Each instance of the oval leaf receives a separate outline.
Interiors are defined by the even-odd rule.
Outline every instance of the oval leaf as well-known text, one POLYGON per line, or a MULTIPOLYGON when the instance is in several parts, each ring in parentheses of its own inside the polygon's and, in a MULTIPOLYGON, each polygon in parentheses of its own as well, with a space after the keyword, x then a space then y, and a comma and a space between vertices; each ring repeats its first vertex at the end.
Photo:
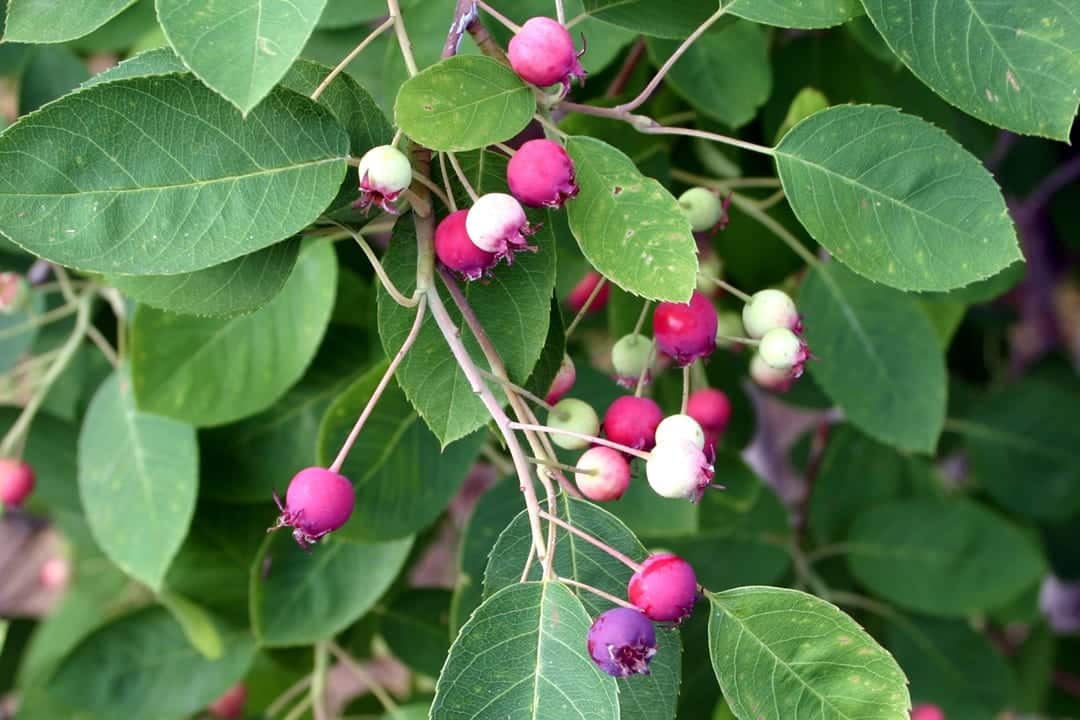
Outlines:
POLYGON ((814 358, 807 364, 814 380, 824 392, 844 410, 849 420, 868 434, 888 444, 907 450, 928 452, 934 449, 944 423, 946 404, 946 370, 934 328, 911 296, 873 284, 834 263, 814 268, 800 292, 800 307, 806 318, 805 334, 814 358))
POLYGON ((331 113, 304 97, 284 89, 273 92, 247 120, 188 74, 133 78, 101 84, 70 95, 22 119, 0 136, 0 153, 6 170, 0 183, 0 231, 31 252, 76 269, 119 274, 178 274, 217 265, 280 241, 309 225, 333 201, 345 173, 348 138, 331 113), (277 139, 289 137, 287 149, 277 139))
POLYGON ((940 616, 960 616, 1001 607, 1038 582, 1045 570, 1045 564, 1038 547, 1027 535, 1000 517, 972 502, 957 499, 947 502, 912 500, 894 502, 871 509, 856 520, 849 536, 849 567, 858 580, 879 595, 906 608, 940 616))
POLYGON ((1017 132, 1067 141, 1080 99, 1080 13, 1061 2, 1029 3, 1000 3, 993 0, 968 0, 962 3, 912 3, 908 0, 864 0, 865 10, 892 50, 918 77, 946 100, 979 119, 1017 132))
POLYGON ((697 251, 690 225, 672 195, 657 181, 641 174, 632 160, 615 148, 591 137, 573 136, 567 140, 567 149, 575 165, 580 194, 566 206, 570 228, 587 259, 602 274, 627 291, 649 299, 687 303, 693 291, 697 270, 697 251))
POLYGON ((1022 257, 1000 189, 984 165, 943 132, 919 118, 883 106, 837 106, 818 113, 795 126, 782 140, 774 152, 780 177, 791 206, 812 236, 855 271, 880 283, 906 290, 946 290, 963 286, 995 274, 1022 257))
POLYGON ((746 587, 708 595, 713 606, 709 624, 709 645, 713 668, 724 695, 736 717, 742 720, 809 720, 814 717, 835 720, 905 720, 910 706, 905 676, 891 655, 846 614, 823 600, 795 590, 765 587, 746 587))
POLYGON ((863 10, 858 0, 801 0, 795 3, 788 0, 731 0, 727 6, 727 12, 754 22, 786 28, 814 29, 830 27, 842 24, 862 14, 863 10))
POLYGON ((220 425, 251 415, 270 406, 297 381, 314 356, 328 324, 333 307, 337 273, 336 258, 331 244, 317 243, 305 248, 293 273, 278 296, 256 313, 229 319, 206 318, 172 314, 141 306, 135 316, 132 333, 133 378, 140 408, 202 426, 220 425))
POLYGON ((84 0, 74 3, 57 0, 7 0, 6 25, 1 26, 4 42, 41 43, 61 43, 87 35, 133 4, 137 0, 84 0))
POLYGON ((99 389, 90 404, 80 432, 78 448, 78 482, 81 499, 92 534, 107 556, 128 574, 156 590, 160 589, 165 573, 188 531, 194 509, 198 480, 198 451, 194 429, 188 425, 136 409, 131 382, 125 371, 112 375, 99 389))
POLYGON ((607 23, 652 36, 680 39, 691 34, 719 8, 718 0, 681 0, 677 12, 672 12, 671 7, 651 0, 584 0, 583 5, 588 14, 607 23))
POLYGON ((409 138, 434 150, 443 151, 461 151, 479 148, 509 139, 526 127, 536 111, 536 100, 531 89, 507 66, 489 58, 477 56, 455 56, 426 69, 402 84, 395 101, 394 111, 396 123, 409 138))
POLYGON ((561 584, 528 582, 511 585, 485 601, 462 628, 439 677, 430 720, 450 720, 456 718, 515 718, 519 720, 620 720, 616 679, 604 674, 589 658, 585 641, 591 620, 577 597, 561 584))

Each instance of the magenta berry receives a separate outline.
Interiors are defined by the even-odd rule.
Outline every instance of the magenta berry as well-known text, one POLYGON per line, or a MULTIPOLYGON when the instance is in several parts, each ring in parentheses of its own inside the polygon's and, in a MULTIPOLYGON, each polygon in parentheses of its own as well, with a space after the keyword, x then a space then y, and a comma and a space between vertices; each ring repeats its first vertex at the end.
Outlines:
POLYGON ((681 622, 692 613, 697 597, 697 581, 693 568, 684 559, 669 553, 656 553, 647 558, 629 582, 627 594, 629 601, 641 610, 649 619, 659 622, 681 622))
POLYGON ((706 490, 712 483, 714 472, 713 467, 702 448, 694 444, 685 442, 672 442, 666 444, 659 442, 651 453, 646 465, 646 473, 649 484, 655 492, 663 497, 674 499, 686 499, 696 503, 700 500, 706 490))
POLYGON ((777 328, 786 328, 798 333, 802 331, 802 324, 794 301, 784 292, 772 288, 756 292, 744 306, 742 313, 742 319, 745 330, 749 337, 756 339, 762 338, 768 331, 777 328))
POLYGON ((930 704, 922 704, 914 707, 911 712, 911 720, 946 720, 946 716, 942 709, 936 705, 930 704))
POLYGON ((654 314, 653 323, 654 337, 660 350, 674 359, 677 365, 682 366, 688 365, 698 358, 709 356, 716 348, 717 314, 711 302, 700 292, 695 291, 689 303, 685 304, 665 302, 658 306, 654 314))
POLYGON ((655 401, 648 398, 631 396, 622 396, 615 400, 606 411, 603 422, 604 433, 609 440, 638 450, 650 450, 655 444, 656 431, 663 418, 662 411, 655 401))
POLYGON ((705 388, 691 393, 688 401, 687 414, 698 422, 704 431, 721 434, 725 431, 731 418, 732 410, 731 402, 723 391, 710 388, 705 388))
POLYGON ((468 211, 466 218, 466 228, 468 236, 479 249, 495 255, 498 260, 506 259, 508 263, 512 263, 514 253, 525 250, 536 251, 535 247, 528 244, 526 238, 534 232, 535 228, 529 225, 524 209, 516 199, 504 193, 489 193, 480 197, 468 211))
POLYGON ((361 159, 358 167, 361 195, 355 206, 367 210, 374 205, 386 212, 396 214, 395 201, 412 183, 412 170, 408 157, 391 145, 372 147, 361 159))
POLYGON ((805 363, 809 356, 807 345, 791 330, 782 327, 772 329, 762 337, 758 349, 758 356, 770 367, 777 370, 790 373, 792 378, 801 377, 805 363))
POLYGON ((534 17, 527 21, 510 41, 508 47, 508 56, 512 69, 526 82, 543 87, 559 83, 563 85, 563 94, 568 91, 572 78, 583 79, 586 73, 581 65, 573 40, 568 30, 555 20, 544 17, 534 17))
POLYGON ((619 499, 629 486, 631 477, 629 464, 622 454, 608 447, 598 446, 589 449, 581 455, 576 464, 575 482, 584 497, 597 502, 606 502, 619 499))
POLYGON ((9 507, 20 507, 32 492, 35 485, 35 474, 31 466, 26 462, 12 458, 0 458, 0 504, 9 507))
POLYGON ((0 314, 8 315, 18 311, 24 307, 29 296, 29 284, 22 275, 12 272, 1 272, 0 277, 0 314))
MULTIPOLYGON (((564 430, 583 435, 595 437, 599 430, 600 421, 595 410, 587 402, 574 398, 565 398, 553 406, 547 417, 547 425, 552 428, 564 430)), ((560 433, 551 433, 551 441, 558 446, 570 450, 577 450, 586 448, 590 441, 560 433)))
POLYGON ((208 707, 210 715, 221 720, 238 720, 244 716, 244 710, 247 700, 247 693, 246 686, 242 683, 237 683, 208 707))
POLYGON ((631 333, 620 338, 612 347, 611 358, 616 382, 623 387, 635 388, 640 378, 645 385, 651 382, 651 366, 653 359, 653 345, 651 340, 644 335, 631 333))
POLYGON ((654 626, 642 612, 628 608, 619 607, 607 611, 598 616, 590 628, 587 639, 588 651, 594 662, 606 673, 615 677, 622 677, 649 673, 649 663, 656 652, 656 636, 654 626))
POLYGON ((576 381, 576 368, 572 359, 569 355, 565 354, 556 375, 552 382, 544 400, 550 404, 554 404, 560 401, 573 387, 576 381))
POLYGON ((556 208, 563 206, 567 200, 576 196, 579 189, 575 182, 574 166, 568 154, 560 144, 547 139, 536 139, 524 143, 510 160, 507 169, 507 180, 511 193, 521 202, 528 206, 556 208))
POLYGON ((469 237, 466 227, 467 210, 459 210, 452 213, 442 220, 436 229, 434 242, 436 255, 444 266, 468 280, 476 280, 488 273, 498 262, 496 255, 485 251, 476 246, 469 237))
POLYGON ((762 388, 779 392, 788 392, 795 378, 790 370, 781 370, 774 368, 767 364, 760 354, 755 353, 750 362, 749 371, 751 377, 756 384, 762 388))
MULTIPOLYGON (((576 314, 584 308, 586 302, 599 283, 603 280, 603 276, 594 271, 589 271, 568 294, 566 301, 567 307, 576 314)), ((602 288, 589 306, 588 313, 594 313, 599 312, 605 308, 610 296, 610 283, 605 283, 602 288)))
POLYGON ((355 503, 355 491, 350 481, 338 473, 319 467, 309 467, 296 474, 289 485, 284 506, 275 492, 274 499, 282 513, 271 531, 287 526, 293 528, 293 536, 301 547, 305 549, 320 538, 344 525, 352 514, 355 503))

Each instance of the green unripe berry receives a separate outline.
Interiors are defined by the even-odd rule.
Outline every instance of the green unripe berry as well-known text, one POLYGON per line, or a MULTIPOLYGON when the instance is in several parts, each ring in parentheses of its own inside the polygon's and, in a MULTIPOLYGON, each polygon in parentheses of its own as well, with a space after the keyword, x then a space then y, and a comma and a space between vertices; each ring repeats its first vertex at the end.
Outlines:
POLYGON ((796 334, 787 328, 775 328, 764 335, 758 349, 758 354, 765 363, 776 370, 787 371, 791 370, 806 359, 806 353, 802 342, 796 334))
MULTIPOLYGON (((565 398, 555 405, 547 416, 547 425, 551 428, 570 431, 576 433, 595 437, 599 431, 600 421, 596 411, 587 403, 581 400, 573 398, 565 398)), ((551 433, 551 441, 558 446, 570 450, 579 450, 589 446, 589 441, 583 439, 557 433, 551 433)))
POLYGON ((775 328, 785 328, 796 331, 801 330, 801 324, 795 303, 786 293, 773 289, 767 289, 755 293, 743 308, 742 315, 743 324, 749 337, 756 339, 762 338, 766 333, 775 328))
POLYGON ((631 386, 636 385, 638 379, 645 372, 645 383, 650 380, 648 370, 652 362, 653 353, 652 340, 643 335, 631 333, 620 338, 613 347, 611 357, 613 367, 617 382, 624 386, 631 386))
POLYGON ((724 212, 723 202, 714 192, 702 187, 695 187, 684 192, 678 199, 679 206, 690 223, 694 232, 704 232, 713 228, 723 218, 724 212))

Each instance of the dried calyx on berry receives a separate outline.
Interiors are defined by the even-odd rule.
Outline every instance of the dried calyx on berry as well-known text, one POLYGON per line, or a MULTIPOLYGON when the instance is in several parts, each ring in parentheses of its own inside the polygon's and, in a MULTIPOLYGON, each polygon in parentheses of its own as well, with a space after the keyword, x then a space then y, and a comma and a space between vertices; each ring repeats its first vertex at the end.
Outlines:
POLYGON ((27 462, 12 458, 0 458, 0 505, 7 507, 18 507, 22 505, 33 491, 36 479, 33 468, 27 462))
POLYGON ((373 205, 389 213, 396 214, 397 210, 394 204, 398 198, 412 183, 412 169, 408 157, 391 145, 373 147, 361 158, 358 168, 359 184, 361 195, 355 206, 366 211, 373 205))
POLYGON ((789 373, 790 377, 797 379, 803 374, 805 363, 809 356, 808 348, 805 342, 792 331, 786 328, 781 327, 772 329, 762 337, 758 349, 758 356, 770 367, 776 370, 789 373))
POLYGON ((563 359, 557 372, 546 394, 545 401, 550 404, 554 404, 560 401, 573 387, 576 381, 576 368, 572 359, 569 355, 564 353, 563 359))
POLYGON ((667 302, 661 303, 654 312, 653 323, 654 337, 660 350, 672 358, 678 366, 685 366, 700 358, 708 356, 716 349, 717 313, 711 302, 700 292, 695 291, 689 303, 684 304, 667 302))
POLYGON ((536 247, 528 244, 527 237, 535 232, 536 228, 530 225, 524 210, 518 201, 510 195, 503 193, 488 193, 478 198, 466 215, 466 228, 468 236, 479 249, 494 254, 497 260, 505 260, 512 265, 514 253, 522 251, 536 251, 536 247))
POLYGON ((519 201, 528 206, 554 208, 562 207, 568 199, 575 197, 579 190, 576 183, 573 163, 566 151, 559 143, 546 139, 536 139, 524 143, 510 159, 507 169, 507 181, 511 192, 519 201))
POLYGON ((582 495, 595 502, 606 502, 619 499, 624 493, 629 485, 631 476, 629 463, 621 453, 608 447, 599 446, 591 448, 582 454, 576 463, 575 482, 582 495))
MULTIPOLYGON (((549 411, 547 418, 547 424, 549 428, 595 437, 599 430, 600 423, 598 415, 591 405, 581 400, 574 398, 564 398, 549 411)), ((551 439, 553 443, 565 449, 572 450, 583 449, 589 445, 589 441, 561 433, 552 433, 551 439)))
POLYGON ((697 599, 698 589, 696 576, 691 565, 678 556, 668 553, 656 553, 647 558, 628 583, 627 598, 652 621, 680 623, 691 615, 697 599))
POLYGON ((657 428, 663 418, 662 411, 655 401, 648 398, 631 396, 622 396, 614 401, 606 411, 603 422, 603 429, 606 437, 613 442, 639 450, 649 450, 655 445, 657 428))
POLYGON ((656 652, 656 636, 654 626, 642 612, 627 608, 619 607, 607 611, 598 616, 590 628, 587 638, 587 648, 592 659, 604 672, 615 677, 625 677, 637 674, 649 674, 649 664, 656 652))
POLYGON ((660 496, 675 499, 685 499, 695 503, 699 502, 705 491, 712 483, 714 472, 713 464, 702 448, 693 443, 684 441, 661 442, 658 436, 657 445, 651 452, 646 464, 646 474, 649 485, 660 496))
POLYGON ((469 237, 466 226, 467 210, 459 210, 450 214, 440 222, 435 231, 434 243, 436 255, 442 265, 467 280, 475 280, 488 275, 498 262, 496 255, 485 251, 475 245, 469 237))
POLYGON ((322 537, 344 525, 352 514, 355 503, 355 492, 351 482, 341 474, 319 467, 309 467, 296 474, 290 482, 284 505, 275 491, 274 499, 281 513, 276 523, 269 531, 273 531, 283 527, 291 527, 297 543, 305 549, 322 537))
POLYGON ((586 73, 579 60, 580 54, 576 51, 572 37, 567 29, 555 20, 544 17, 534 17, 527 21, 509 42, 507 55, 513 69, 517 75, 527 82, 542 87, 561 84, 563 96, 568 92, 572 79, 584 80, 586 73))
POLYGON ((632 333, 621 337, 612 347, 611 358, 616 382, 620 385, 627 388, 635 388, 640 379, 645 386, 651 382, 651 368, 654 353, 652 340, 644 335, 632 333))

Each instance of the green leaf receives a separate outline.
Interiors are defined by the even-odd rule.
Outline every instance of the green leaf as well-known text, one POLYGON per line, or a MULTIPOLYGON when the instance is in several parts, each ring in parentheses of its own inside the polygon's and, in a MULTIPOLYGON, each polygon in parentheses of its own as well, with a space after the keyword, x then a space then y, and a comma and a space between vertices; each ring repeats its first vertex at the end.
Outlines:
MULTIPOLYGON (((752 120, 769 96, 772 81, 765 30, 761 26, 749 22, 737 21, 705 34, 692 45, 676 63, 667 76, 667 82, 694 107, 704 114, 733 128, 741 127, 752 120)), ((674 53, 681 43, 676 40, 649 39, 648 46, 650 56, 655 65, 661 65, 674 53)))
MULTIPOLYGON (((327 0, 325 8, 322 13, 317 25, 321 29, 332 29, 352 27, 369 21, 376 20, 385 15, 386 11, 385 3, 380 0, 327 0)), ((403 1, 401 5, 407 5, 403 1)))
POLYGON ((157 309, 185 315, 228 317, 249 313, 262 307, 280 292, 293 270, 299 253, 300 240, 292 239, 208 269, 175 275, 109 276, 108 282, 136 301, 157 309))
POLYGON ((137 54, 102 72, 91 77, 80 86, 85 89, 93 86, 109 82, 131 78, 178 74, 188 74, 189 70, 171 48, 162 47, 137 54))
POLYGON ((814 358, 807 365, 815 381, 844 411, 849 421, 876 439, 902 449, 923 452, 933 451, 944 423, 947 384, 944 360, 933 328, 911 296, 868 282, 835 263, 816 266, 800 292, 800 308, 806 318, 805 335, 814 358))
POLYGON ((1045 562, 1038 547, 1027 535, 999 516, 970 501, 956 499, 945 502, 915 499, 895 502, 873 508, 856 518, 849 536, 848 566, 859 581, 880 596, 906 608, 939 616, 961 616, 1002 606, 1037 582, 1045 570, 1045 562))
MULTIPOLYGON (((352 518, 337 534, 362 541, 389 540, 412 534, 425 528, 441 513, 459 489, 485 441, 485 433, 477 432, 442 449, 438 440, 422 422, 400 389, 391 383, 383 392, 342 468, 342 473, 353 481, 357 491, 357 506, 352 518)), ((317 443, 317 460, 320 465, 329 467, 386 371, 386 362, 372 368, 341 392, 328 408, 320 426, 317 443)))
POLYGON ((851 618, 827 602, 795 590, 765 587, 745 587, 708 595, 713 607, 709 625, 710 656, 720 687, 734 714, 741 720, 799 720, 819 717, 840 720, 905 720, 910 706, 905 677, 895 660, 851 618))
POLYGON ((190 644, 209 660, 219 660, 224 652, 223 640, 210 615, 203 608, 180 595, 172 592, 159 593, 159 602, 166 608, 181 627, 190 644))
POLYGON ((82 425, 78 447, 78 485, 88 522, 94 538, 111 560, 131 576, 156 590, 160 588, 167 569, 187 533, 193 514, 198 481, 198 451, 194 429, 188 425, 136 409, 130 377, 122 370, 110 377, 95 394, 82 425))
POLYGON ((78 86, 90 76, 83 60, 65 46, 34 47, 21 78, 18 91, 18 107, 20 115, 25 115, 63 96, 78 86))
POLYGON ((437 677, 447 656, 451 640, 448 624, 451 593, 445 589, 424 588, 409 590, 393 599, 385 608, 380 609, 380 632, 394 655, 414 671, 433 677, 437 677))
POLYGON ((993 275, 1022 257, 1000 190, 985 167, 945 133, 921 119, 882 106, 836 106, 811 116, 787 133, 775 150, 778 171, 790 204, 811 235, 853 270, 875 281, 904 290, 950 290, 993 275))
POLYGON ((795 3, 788 0, 731 0, 727 5, 727 12, 754 22, 786 28, 816 29, 830 27, 842 24, 862 14, 863 10, 858 0, 801 0, 795 3))
POLYGON ((651 0, 584 0, 583 4, 588 15, 613 25, 651 36, 670 38, 684 38, 692 33, 719 8, 718 0, 681 0, 677 12, 672 12, 672 8, 651 0))
POLYGON ((192 71, 205 83, 246 114, 263 100, 298 57, 322 13, 326 0, 292 0, 288 3, 269 0, 220 0, 204 5, 195 13, 187 0, 157 0, 158 17, 168 41, 192 71))
POLYGON ((649 299, 687 303, 694 289, 697 270, 697 252, 690 226, 673 196, 657 181, 641 174, 632 160, 610 145, 590 137, 572 135, 567 142, 567 149, 575 165, 580 194, 567 205, 570 228, 589 262, 602 274, 625 290, 649 299))
POLYGON ((255 313, 232 318, 202 318, 168 313, 141 306, 135 316, 132 333, 133 380, 140 408, 202 426, 219 425, 237 420, 268 408, 298 380, 314 356, 328 324, 333 305, 337 274, 336 258, 331 244, 315 243, 304 249, 292 275, 276 298, 255 313))
POLYGON ((616 679, 601 672, 588 656, 585 640, 591 621, 580 601, 564 586, 555 582, 529 583, 511 585, 486 600, 461 630, 439 678, 430 716, 432 720, 506 717, 527 720, 620 720, 616 679))
POLYGON ((27 327, 28 323, 36 321, 46 310, 46 294, 31 291, 28 299, 22 307, 9 313, 0 313, 0 372, 6 372, 15 366, 25 353, 30 351, 38 334, 40 326, 27 327))
MULTIPOLYGON (((92 32, 76 39, 68 44, 70 48, 80 53, 90 55, 98 53, 114 53, 118 55, 128 55, 139 51, 140 44, 146 41, 149 36, 161 34, 157 19, 153 0, 137 0, 129 7, 92 32)), ((160 46, 166 42, 162 36, 160 46)))
POLYGON ((8 0, 6 23, 3 34, 3 42, 50 43, 61 43, 84 36, 97 28, 135 2, 135 0, 83 0, 73 3, 62 0, 8 0))
MULTIPOLYGON (((545 218, 544 226, 531 239, 539 252, 518 254, 511 267, 500 265, 489 280, 464 284, 463 292, 504 362, 513 381, 520 384, 526 382, 545 345, 550 319, 550 300, 555 280, 555 246, 546 214, 534 213, 533 218, 545 218)), ((430 314, 425 319, 416 344, 398 368, 395 377, 411 403, 444 446, 470 434, 487 423, 491 419, 480 399, 474 394, 430 314)), ((400 290, 409 296, 415 287, 416 255, 415 229, 411 218, 403 218, 396 223, 390 247, 382 261, 387 272, 400 290)), ((396 354, 412 326, 416 310, 400 307, 381 287, 378 294, 378 327, 383 347, 388 357, 396 354)), ((472 356, 483 367, 488 367, 475 338, 465 329, 463 339, 472 356)), ((444 304, 457 325, 462 325, 459 312, 445 289, 440 289, 444 304)))
POLYGON ((370 609, 401 571, 413 542, 411 537, 384 543, 360 543, 331 534, 308 552, 300 548, 288 532, 280 531, 267 537, 251 568, 251 624, 260 644, 270 647, 286 647, 307 645, 338 633, 360 618, 370 609))
POLYGON ((0 136, 0 152, 6 168, 0 183, 0 231, 29 251, 76 269, 119 274, 178 274, 217 265, 278 242, 311 224, 335 197, 345 172, 349 140, 331 113, 302 96, 284 89, 275 91, 246 119, 190 76, 134 77, 98 85, 68 96, 19 121, 0 136))
POLYGON ((976 480, 997 501, 1010 511, 1041 520, 1064 520, 1080 509, 1080 457, 1075 450, 1080 444, 1080 395, 1075 386, 1049 382, 1043 379, 1028 378, 992 394, 980 402, 965 420, 949 424, 951 429, 965 436, 976 480))
POLYGON ((1080 15, 1073 4, 1059 0, 1037 3, 1000 3, 993 0, 967 0, 963 3, 913 4, 904 0, 864 0, 865 10, 890 47, 919 78, 949 102, 983 121, 1021 133, 1067 141, 1080 100, 1080 15))
POLYGON ((526 127, 536 111, 536 100, 531 89, 509 67, 489 58, 472 56, 455 56, 424 70, 404 83, 399 90, 394 106, 395 122, 410 139, 437 151, 461 151, 479 148, 509 139, 526 127))

